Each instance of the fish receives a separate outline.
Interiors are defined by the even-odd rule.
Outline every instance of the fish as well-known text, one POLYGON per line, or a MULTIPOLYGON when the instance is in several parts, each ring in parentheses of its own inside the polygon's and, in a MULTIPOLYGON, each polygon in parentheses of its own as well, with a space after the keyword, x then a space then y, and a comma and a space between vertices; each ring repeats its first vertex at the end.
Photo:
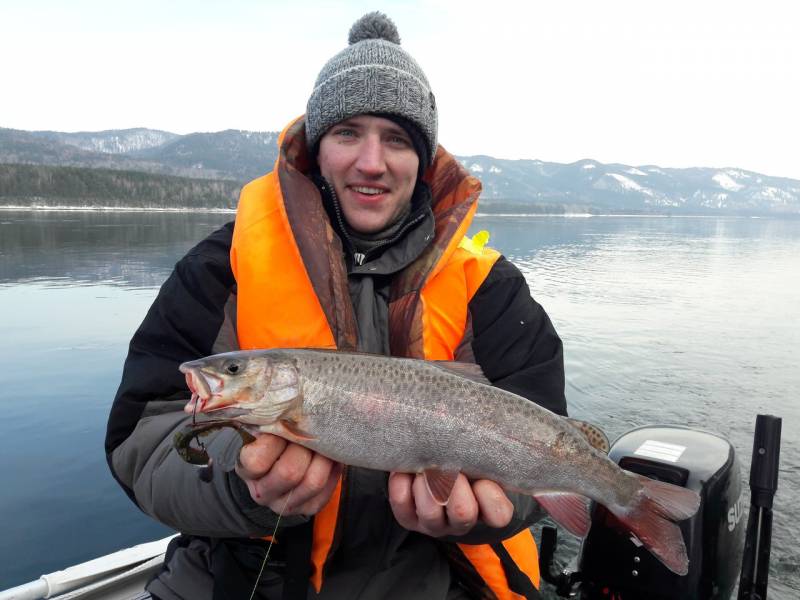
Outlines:
MULTIPOLYGON (((607 439, 595 427, 557 415, 525 398, 492 385, 476 364, 448 361, 435 361, 316 349, 271 349, 228 352, 180 364, 192 396, 184 410, 213 419, 188 426, 204 432, 227 423, 236 427, 246 442, 245 432, 275 434, 346 465, 393 472, 421 473, 434 500, 445 506, 459 472, 471 480, 484 479, 495 481, 507 491, 532 495, 554 521, 579 537, 587 534, 591 524, 591 500, 603 506, 674 574, 685 575, 688 571, 688 557, 678 521, 691 517, 699 508, 700 496, 694 491, 623 470, 607 456, 607 439)), ((192 435, 184 432, 175 437, 185 453, 192 435)))

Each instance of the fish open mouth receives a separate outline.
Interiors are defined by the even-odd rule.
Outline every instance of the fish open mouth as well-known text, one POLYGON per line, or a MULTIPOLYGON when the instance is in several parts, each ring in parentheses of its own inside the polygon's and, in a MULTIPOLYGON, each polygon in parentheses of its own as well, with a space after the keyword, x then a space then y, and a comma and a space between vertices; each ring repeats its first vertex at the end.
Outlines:
MULTIPOLYGON (((219 397, 224 386, 224 380, 218 377, 204 372, 199 367, 193 367, 183 364, 179 368, 185 375, 187 385, 192 394, 192 398, 186 408, 191 412, 196 410, 201 412, 205 411, 210 400, 214 397, 219 397)), ((215 408, 209 408, 209 410, 215 410, 215 408)))

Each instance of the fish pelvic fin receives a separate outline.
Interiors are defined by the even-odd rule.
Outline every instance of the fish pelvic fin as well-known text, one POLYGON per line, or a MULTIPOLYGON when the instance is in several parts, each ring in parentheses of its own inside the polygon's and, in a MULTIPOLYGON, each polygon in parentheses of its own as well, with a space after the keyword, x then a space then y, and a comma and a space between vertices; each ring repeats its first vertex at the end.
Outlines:
POLYGON ((457 477, 460 471, 458 470, 448 470, 442 469, 430 468, 423 471, 425 482, 429 492, 437 504, 443 506, 447 504, 457 477))
POLYGON ((614 512, 615 517, 639 539, 645 547, 669 569, 679 575, 686 575, 688 571, 688 558, 681 530, 676 521, 687 519, 696 513, 700 504, 700 496, 693 490, 654 480, 634 473, 642 485, 642 490, 635 505, 623 514, 614 512))
POLYGON ((608 439, 604 432, 598 427, 590 423, 580 420, 572 418, 566 418, 566 421, 581 432, 589 443, 596 449, 607 455, 610 449, 610 444, 608 439))
POLYGON ((535 494, 534 498, 550 516, 554 521, 578 537, 583 537, 587 535, 591 524, 590 507, 590 499, 581 495, 559 492, 535 494))

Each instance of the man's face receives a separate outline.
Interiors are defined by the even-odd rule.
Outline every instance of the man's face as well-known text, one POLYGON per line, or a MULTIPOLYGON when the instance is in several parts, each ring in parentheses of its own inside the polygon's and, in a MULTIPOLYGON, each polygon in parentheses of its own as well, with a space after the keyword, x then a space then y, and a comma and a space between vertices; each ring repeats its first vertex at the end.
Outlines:
POLYGON ((324 134, 320 141, 318 161, 322 176, 333 186, 338 197, 346 222, 356 231, 362 233, 377 233, 394 222, 410 202, 415 187, 419 163, 419 158, 408 135, 403 128, 388 119, 366 115, 359 115, 336 124, 324 134))

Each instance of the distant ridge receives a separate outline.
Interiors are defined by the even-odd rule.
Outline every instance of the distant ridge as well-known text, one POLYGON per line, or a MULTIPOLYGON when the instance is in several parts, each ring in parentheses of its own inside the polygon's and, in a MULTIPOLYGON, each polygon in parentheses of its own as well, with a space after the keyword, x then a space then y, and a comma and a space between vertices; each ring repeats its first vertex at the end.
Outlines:
POLYGON ((800 215, 800 181, 769 176, 739 169, 690 168, 682 169, 663 168, 652 165, 634 166, 619 164, 606 164, 587 159, 568 164, 551 163, 535 160, 501 160, 486 156, 458 157, 469 171, 481 179, 484 191, 480 199, 484 207, 502 203, 511 206, 538 204, 571 207, 571 212, 580 212, 581 206, 588 212, 635 212, 669 214, 739 214, 800 215))
POLYGON ((121 130, 110 130, 95 132, 84 132, 66 133, 50 131, 44 131, 30 132, 36 137, 69 145, 91 152, 114 154, 124 154, 161 146, 181 136, 168 132, 143 128, 134 128, 121 130))
MULTIPOLYGON (((800 181, 787 178, 773 177, 736 168, 717 169, 707 168, 670 169, 651 165, 637 166, 602 163, 588 159, 566 164, 529 160, 511 160, 479 155, 457 157, 468 170, 482 181, 481 210, 485 212, 687 214, 800 216, 800 181)), ((228 181, 234 188, 271 170, 277 157, 277 132, 255 132, 235 130, 181 135, 147 128, 70 133, 47 131, 33 132, 0 128, 0 163, 140 172, 196 179, 228 181)), ((8 203, 9 193, 0 182, 0 205, 8 203)))
POLYGON ((130 155, 149 161, 166 165, 184 172, 210 171, 219 174, 218 176, 244 182, 251 180, 271 170, 277 156, 277 146, 278 132, 254 132, 234 130, 227 130, 215 133, 194 133, 178 137, 161 145, 137 151, 130 155))
POLYGON ((150 209, 232 209, 236 207, 240 183, 229 180, 215 180, 186 178, 133 171, 14 164, 10 165, 0 165, 0 207, 7 206, 30 208, 87 207, 150 209))

